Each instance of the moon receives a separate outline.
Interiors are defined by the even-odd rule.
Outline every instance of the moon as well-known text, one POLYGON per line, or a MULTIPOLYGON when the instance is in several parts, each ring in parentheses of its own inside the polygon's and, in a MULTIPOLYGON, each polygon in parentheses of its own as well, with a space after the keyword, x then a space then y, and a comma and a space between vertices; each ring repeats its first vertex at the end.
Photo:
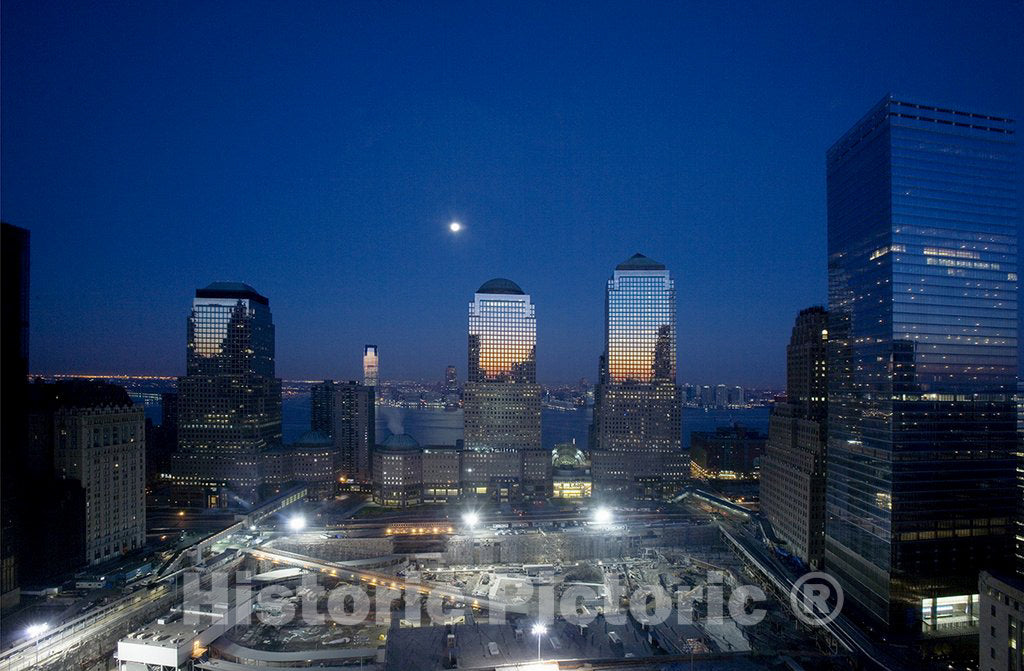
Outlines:
POLYGON ((461 223, 457 221, 453 221, 448 225, 449 230, 453 233, 457 233, 461 231, 463 227, 461 223))

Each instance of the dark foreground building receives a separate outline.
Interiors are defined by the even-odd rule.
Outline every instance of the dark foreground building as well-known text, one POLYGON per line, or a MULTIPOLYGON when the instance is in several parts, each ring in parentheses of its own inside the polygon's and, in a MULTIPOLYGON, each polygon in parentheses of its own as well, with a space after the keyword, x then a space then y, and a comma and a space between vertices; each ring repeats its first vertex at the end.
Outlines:
POLYGON ((321 432, 329 436, 333 435, 334 413, 334 390, 335 384, 333 380, 327 379, 320 383, 311 386, 311 419, 310 430, 321 432))
POLYGON ((766 434, 735 424, 730 427, 719 427, 715 431, 703 432, 699 431, 691 432, 691 467, 693 477, 703 479, 742 480, 756 480, 759 475, 760 463, 767 439, 766 434))
POLYGON ((828 314, 822 307, 812 307, 799 312, 787 350, 787 402, 775 404, 770 420, 769 437, 760 472, 760 510, 773 526, 776 535, 786 543, 789 551, 806 563, 818 568, 821 564, 824 551, 825 464, 827 398, 827 368, 828 314))
POLYGON ((369 483, 371 479, 372 463, 372 451, 375 444, 375 418, 376 388, 355 381, 339 382, 326 380, 311 387, 311 430, 331 437, 340 476, 347 482, 369 483))
POLYGON ((29 369, 29 270, 30 232, 24 229, 2 222, 0 271, 2 275, 2 328, 0 332, 2 364, 0 368, 0 412, 3 418, 0 424, 0 459, 2 463, 0 489, 0 609, 16 605, 20 599, 19 565, 22 548, 21 489, 28 484, 23 476, 26 456, 26 388, 29 369))
POLYGON ((26 453, 30 456, 23 461, 21 476, 30 485, 19 492, 23 524, 22 540, 31 552, 31 560, 22 563, 23 583, 37 586, 58 583, 66 573, 79 569, 86 563, 96 564, 142 548, 145 537, 145 446, 143 408, 133 405, 124 387, 100 382, 73 380, 51 384, 35 383, 26 387, 27 421, 26 453))
POLYGON ((1018 576, 999 576, 983 571, 979 579, 979 611, 980 615, 978 668, 984 671, 996 671, 1024 669, 1024 581, 1018 576))
POLYGON ((889 97, 878 104, 827 152, 829 300, 829 390, 825 567, 842 582, 848 604, 889 629, 924 632, 972 627, 977 625, 977 582, 980 569, 1009 567, 1017 502, 1014 481, 1018 317, 1017 286, 1018 202, 1014 121, 1001 117, 905 102, 889 97))
POLYGON ((375 444, 375 387, 357 384, 355 381, 333 384, 332 427, 331 435, 339 455, 341 473, 348 479, 368 484, 371 480, 372 462, 372 450, 375 444))

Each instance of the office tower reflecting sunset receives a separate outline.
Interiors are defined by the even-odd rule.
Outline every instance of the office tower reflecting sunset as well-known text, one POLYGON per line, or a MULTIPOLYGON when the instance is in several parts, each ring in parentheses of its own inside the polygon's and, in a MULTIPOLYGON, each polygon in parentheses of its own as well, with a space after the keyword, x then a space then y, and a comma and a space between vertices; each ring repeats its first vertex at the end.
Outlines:
MULTIPOLYGON (((528 295, 513 281, 498 278, 488 281, 479 288, 469 306, 468 379, 464 389, 465 447, 472 452, 462 477, 468 494, 493 498, 506 499, 518 494, 521 485, 523 453, 541 449, 540 416, 540 387, 536 382, 536 324, 534 307, 528 295)), ((544 490, 544 484, 534 483, 538 492, 544 490)))
POLYGON ((674 380, 676 372, 676 311, 674 282, 665 266, 638 253, 617 267, 613 276, 608 282, 606 302, 607 381, 612 383, 635 382, 650 382, 654 380, 674 380))
POLYGON ((536 383, 535 351, 536 347, 536 326, 535 311, 530 299, 517 284, 509 280, 499 278, 488 281, 479 288, 469 309, 469 382, 513 382, 536 383))
POLYGON ((676 382, 676 300, 674 282, 665 266, 641 254, 636 254, 617 266, 606 287, 606 349, 601 361, 591 436, 595 491, 613 495, 642 496, 653 495, 670 481, 673 473, 685 474, 685 468, 671 459, 681 450, 681 392, 676 382))

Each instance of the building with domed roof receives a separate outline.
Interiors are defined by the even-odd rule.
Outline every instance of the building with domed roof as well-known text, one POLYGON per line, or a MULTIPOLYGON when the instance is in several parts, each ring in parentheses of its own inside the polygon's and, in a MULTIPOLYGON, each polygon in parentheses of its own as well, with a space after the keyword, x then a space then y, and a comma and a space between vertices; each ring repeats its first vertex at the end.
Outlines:
POLYGON ((425 503, 433 504, 454 502, 462 497, 463 441, 458 441, 456 445, 431 445, 421 446, 412 436, 403 433, 391 435, 374 449, 372 489, 374 502, 391 507, 403 507, 425 503))
POLYGON ((302 435, 292 447, 292 464, 294 479, 307 484, 309 498, 325 499, 334 497, 338 490, 339 480, 342 476, 339 454, 331 437, 321 431, 308 431, 302 435))
POLYGON ((410 434, 392 434, 373 450, 373 502, 388 507, 404 507, 421 504, 422 500, 423 471, 422 466, 423 455, 419 444, 410 434))
POLYGON ((553 498, 570 499, 576 499, 589 498, 592 493, 592 484, 590 468, 590 462, 586 454, 577 445, 573 438, 571 442, 557 444, 550 453, 552 473, 552 494, 553 498))
POLYGON ((462 457, 461 479, 464 495, 505 501, 522 496, 545 496, 548 490, 547 463, 549 456, 541 455, 541 390, 536 381, 536 325, 535 308, 530 298, 517 283, 505 278, 494 278, 480 286, 469 306, 468 341, 468 378, 463 391, 463 403, 465 422, 465 452, 462 457), (540 455, 538 459, 528 459, 534 453, 540 455), (544 468, 531 467, 543 462, 544 468))
POLYGON ((336 495, 343 477, 340 454, 331 438, 321 431, 307 431, 293 444, 271 448, 262 452, 259 459, 264 498, 269 498, 281 492, 289 486, 301 483, 307 486, 307 496, 311 499, 330 499, 336 495))

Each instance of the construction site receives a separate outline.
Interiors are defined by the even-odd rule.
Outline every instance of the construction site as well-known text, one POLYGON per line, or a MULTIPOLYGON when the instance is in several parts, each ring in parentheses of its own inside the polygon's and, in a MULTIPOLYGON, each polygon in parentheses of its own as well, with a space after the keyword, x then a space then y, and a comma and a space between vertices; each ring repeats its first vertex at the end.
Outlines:
POLYGON ((577 518, 523 522, 520 518, 476 520, 471 524, 442 520, 432 523, 382 519, 376 529, 361 525, 298 529, 282 520, 274 525, 253 526, 219 538, 208 549, 208 558, 230 553, 231 561, 211 570, 202 557, 181 574, 201 575, 199 586, 227 579, 227 598, 210 591, 195 607, 183 593, 160 614, 126 632, 103 668, 139 671, 188 668, 237 671, 270 667, 413 669, 568 669, 586 663, 591 668, 667 668, 665 664, 685 661, 696 669, 853 669, 853 656, 826 630, 806 626, 794 617, 789 605, 722 532, 722 516, 702 504, 688 505, 659 521, 623 513, 597 524, 580 513, 577 518))

